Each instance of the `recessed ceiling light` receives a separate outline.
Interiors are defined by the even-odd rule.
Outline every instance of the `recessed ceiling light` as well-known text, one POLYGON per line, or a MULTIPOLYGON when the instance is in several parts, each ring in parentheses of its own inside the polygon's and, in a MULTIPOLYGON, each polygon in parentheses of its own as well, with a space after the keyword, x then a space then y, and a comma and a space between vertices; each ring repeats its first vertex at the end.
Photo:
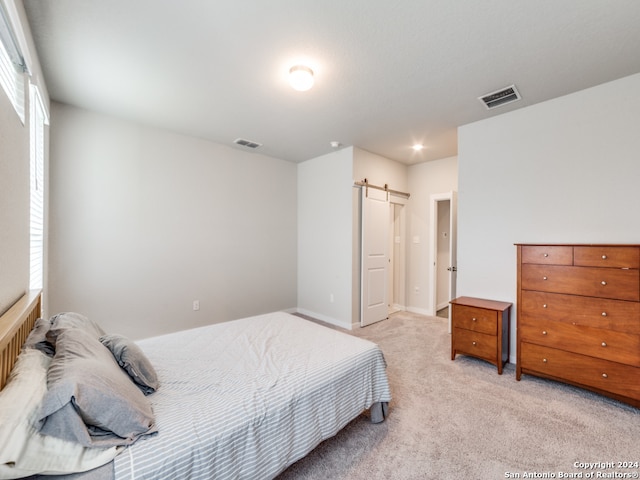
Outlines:
POLYGON ((290 84, 295 90, 300 91, 307 91, 313 86, 314 82, 314 74, 312 69, 304 65, 296 65, 291 67, 289 71, 289 80, 290 84))
POLYGON ((412 148, 413 148, 414 151, 422 151, 420 150, 424 149, 424 145, 420 144, 414 144, 412 148))

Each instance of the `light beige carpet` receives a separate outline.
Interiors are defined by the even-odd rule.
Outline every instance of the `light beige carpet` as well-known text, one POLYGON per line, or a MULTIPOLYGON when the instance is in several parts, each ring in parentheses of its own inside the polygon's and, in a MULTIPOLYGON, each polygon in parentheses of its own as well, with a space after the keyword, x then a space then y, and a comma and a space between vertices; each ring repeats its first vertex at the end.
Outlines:
POLYGON ((515 379, 515 367, 508 364, 500 377, 492 364, 460 355, 452 362, 450 358, 450 337, 447 331, 447 320, 401 312, 382 322, 351 332, 381 345, 388 364, 387 370, 393 395, 389 416, 383 424, 370 424, 366 415, 360 416, 334 437, 320 444, 314 451, 281 474, 277 480, 308 479, 356 479, 473 479, 530 478, 562 478, 558 472, 580 474, 585 478, 623 478, 601 475, 620 473, 639 474, 640 468, 618 468, 617 462, 640 462, 640 410, 584 390, 525 375, 519 383, 515 379), (579 463, 614 462, 614 468, 584 469, 579 463))

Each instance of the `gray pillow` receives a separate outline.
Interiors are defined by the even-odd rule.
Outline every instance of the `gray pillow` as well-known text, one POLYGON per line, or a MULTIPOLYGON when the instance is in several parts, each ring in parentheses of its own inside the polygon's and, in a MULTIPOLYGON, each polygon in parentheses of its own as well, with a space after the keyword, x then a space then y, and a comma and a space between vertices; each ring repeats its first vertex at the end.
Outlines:
POLYGON ((53 356, 55 352, 54 346, 48 341, 46 337, 51 325, 50 321, 39 317, 36 321, 32 330, 29 334, 23 346, 23 349, 34 349, 39 350, 49 356, 53 356))
POLYGON ((47 372, 48 390, 42 402, 38 418, 38 425, 41 433, 73 441, 89 447, 103 447, 132 444, 139 437, 157 431, 150 402, 134 384, 116 362, 110 351, 101 344, 98 339, 83 329, 71 328, 57 334, 56 353, 47 372))
POLYGON ((96 339, 107 333, 100 327, 98 323, 81 314, 73 312, 63 312, 55 315, 50 318, 51 327, 47 333, 47 339, 55 346, 57 336, 62 332, 72 328, 83 330, 88 333, 96 339))
POLYGON ((153 366, 138 345, 126 337, 116 334, 111 334, 100 337, 100 342, 109 349, 118 363, 128 374, 145 395, 149 395, 157 390, 159 384, 156 372, 153 366))

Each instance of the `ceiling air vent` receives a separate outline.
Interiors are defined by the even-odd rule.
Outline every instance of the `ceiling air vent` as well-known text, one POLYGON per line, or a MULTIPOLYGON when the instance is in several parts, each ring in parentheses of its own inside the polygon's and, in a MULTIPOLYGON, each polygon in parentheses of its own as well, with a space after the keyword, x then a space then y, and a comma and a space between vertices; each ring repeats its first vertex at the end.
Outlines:
POLYGON ((237 138, 234 142, 235 144, 252 149, 255 149, 261 146, 262 146, 262 144, 244 139, 240 138, 237 138))
POLYGON ((514 84, 510 86, 491 93, 489 93, 478 98, 483 102, 483 103, 487 109, 490 109, 507 104, 522 99, 514 84))

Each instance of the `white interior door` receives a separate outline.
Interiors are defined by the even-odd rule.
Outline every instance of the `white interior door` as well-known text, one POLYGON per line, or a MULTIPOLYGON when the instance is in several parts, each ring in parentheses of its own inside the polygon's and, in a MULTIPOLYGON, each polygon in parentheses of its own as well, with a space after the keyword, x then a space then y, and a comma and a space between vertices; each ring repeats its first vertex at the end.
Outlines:
MULTIPOLYGON (((450 207, 450 268, 450 279, 449 293, 450 299, 454 299, 457 295, 456 291, 457 275, 457 192, 451 192, 450 207)), ((451 318, 451 309, 449 309, 449 321, 451 318)))
MULTIPOLYGON (((457 192, 453 191, 447 193, 431 195, 431 227, 433 234, 431 249, 430 262, 432 266, 430 277, 431 293, 431 305, 432 315, 436 315, 436 309, 438 304, 437 297, 437 266, 437 248, 439 231, 438 226, 438 204, 441 202, 449 202, 449 238, 447 266, 446 268, 448 276, 447 286, 448 292, 448 301, 456 297, 457 269, 457 192)), ((451 309, 449 309, 449 333, 451 333, 451 309)))
POLYGON ((388 299, 389 237, 389 223, 390 207, 387 192, 375 189, 362 187, 362 232, 361 313, 361 327, 386 319, 388 315, 388 299))

